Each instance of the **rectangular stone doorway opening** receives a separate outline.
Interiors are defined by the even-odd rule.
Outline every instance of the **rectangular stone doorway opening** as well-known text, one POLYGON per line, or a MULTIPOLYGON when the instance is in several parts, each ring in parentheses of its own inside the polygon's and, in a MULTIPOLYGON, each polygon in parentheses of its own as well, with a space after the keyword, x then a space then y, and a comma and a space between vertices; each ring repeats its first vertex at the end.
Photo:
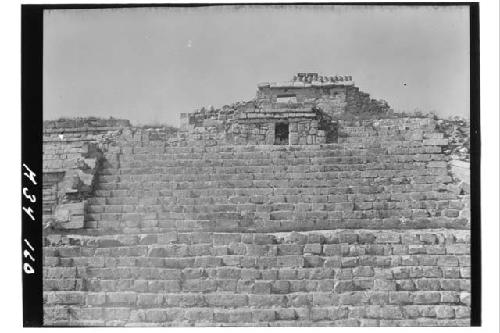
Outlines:
POLYGON ((288 145, 289 143, 289 124, 286 122, 275 123, 275 140, 274 144, 277 145, 288 145))

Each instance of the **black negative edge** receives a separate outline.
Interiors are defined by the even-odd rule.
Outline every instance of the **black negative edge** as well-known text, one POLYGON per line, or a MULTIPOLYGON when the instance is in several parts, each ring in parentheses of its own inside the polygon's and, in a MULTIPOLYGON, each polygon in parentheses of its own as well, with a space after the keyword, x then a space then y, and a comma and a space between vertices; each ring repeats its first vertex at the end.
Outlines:
POLYGON ((404 7, 427 6, 439 6, 443 7, 452 6, 469 6, 476 3, 468 2, 287 2, 283 2, 267 3, 263 2, 229 3, 206 2, 178 3, 126 3, 104 4, 100 3, 88 4, 54 4, 32 5, 23 5, 28 6, 39 7, 45 9, 102 9, 125 8, 140 8, 163 7, 201 7, 228 6, 243 7, 247 6, 264 7, 297 6, 395 6, 404 7))
POLYGON ((470 146, 470 168, 471 200, 471 287, 471 313, 470 322, 471 326, 481 326, 482 319, 481 314, 481 227, 481 213, 480 188, 481 184, 480 169, 481 146, 480 135, 480 65, 479 32, 479 3, 476 2, 469 5, 470 43, 470 146))
POLYGON ((22 210, 21 262, 23 309, 23 327, 38 327, 43 325, 43 294, 42 261, 42 128, 43 122, 42 105, 43 19, 43 8, 39 6, 21 5, 21 159, 21 182, 23 190, 27 195, 33 195, 37 198, 34 204, 21 193, 23 207, 32 207, 34 220, 22 210), (23 174, 27 171, 23 164, 36 174, 35 178, 36 186, 23 174), (35 271, 31 274, 25 273, 25 264, 29 264, 35 271), (28 251, 34 259, 34 263, 29 257, 25 255, 24 251, 28 251), (25 241, 29 241, 29 246, 25 241))

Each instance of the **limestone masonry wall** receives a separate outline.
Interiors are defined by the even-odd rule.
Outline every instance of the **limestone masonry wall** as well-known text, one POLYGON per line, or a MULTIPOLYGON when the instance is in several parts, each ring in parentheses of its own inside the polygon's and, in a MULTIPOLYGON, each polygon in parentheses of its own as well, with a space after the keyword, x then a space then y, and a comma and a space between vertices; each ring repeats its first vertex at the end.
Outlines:
MULTIPOLYGON (((442 153, 448 142, 431 118, 398 118, 336 123, 337 142, 281 145, 253 145, 251 140, 240 144, 230 144, 224 121, 204 116, 205 125, 174 133, 158 128, 136 128, 125 122, 63 125, 51 122, 46 124, 44 135, 44 315, 45 325, 164 326, 236 326, 240 325, 287 326, 468 326, 470 313, 470 201, 467 189, 460 185, 449 171, 449 156, 442 153)), ((265 140, 268 127, 256 134, 265 140)), ((226 114, 233 118, 234 113, 227 107, 226 114)))
POLYGON ((96 173, 103 159, 102 150, 106 150, 108 141, 122 125, 130 126, 130 122, 121 120, 75 119, 60 119, 62 120, 44 122, 43 151, 43 219, 46 226, 62 223, 67 227, 79 228, 83 227, 86 199, 93 190, 96 173))
POLYGON ((193 112, 181 114, 181 131, 185 133, 184 139, 204 141, 208 140, 214 144, 248 145, 271 144, 277 142, 294 145, 311 145, 337 142, 337 135, 336 128, 338 119, 342 119, 345 114, 353 115, 378 116, 387 117, 392 111, 388 103, 382 100, 375 100, 355 86, 351 76, 320 76, 316 73, 298 73, 291 81, 281 82, 265 82, 259 84, 255 98, 249 101, 234 103, 218 109, 211 106, 207 108, 202 108, 193 112), (281 123, 288 126, 288 137, 277 139, 276 126, 281 123))

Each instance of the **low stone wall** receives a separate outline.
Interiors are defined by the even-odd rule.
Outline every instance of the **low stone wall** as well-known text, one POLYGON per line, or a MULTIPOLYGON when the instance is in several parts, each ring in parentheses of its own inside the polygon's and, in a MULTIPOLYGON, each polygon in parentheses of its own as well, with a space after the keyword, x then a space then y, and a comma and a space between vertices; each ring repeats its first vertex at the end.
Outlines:
POLYGON ((74 129, 81 130, 85 128, 93 128, 95 132, 97 128, 113 128, 130 127, 131 125, 129 120, 121 119, 115 119, 113 118, 107 119, 88 117, 84 118, 71 118, 69 119, 63 118, 55 120, 45 120, 43 124, 44 130, 46 132, 50 132, 50 130, 60 131, 62 129, 74 129))

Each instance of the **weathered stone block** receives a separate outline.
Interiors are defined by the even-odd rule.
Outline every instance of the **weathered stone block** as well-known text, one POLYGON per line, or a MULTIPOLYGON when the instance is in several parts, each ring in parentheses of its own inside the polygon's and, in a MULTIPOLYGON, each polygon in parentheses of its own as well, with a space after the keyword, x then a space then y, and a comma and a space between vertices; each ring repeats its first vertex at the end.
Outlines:
POLYGON ((246 295, 230 294, 208 294, 205 298, 208 305, 218 307, 240 307, 244 306, 248 304, 248 300, 246 295))
POLYGON ((396 290, 396 283, 393 281, 385 280, 375 279, 373 289, 376 290, 381 290, 392 291, 396 290))

